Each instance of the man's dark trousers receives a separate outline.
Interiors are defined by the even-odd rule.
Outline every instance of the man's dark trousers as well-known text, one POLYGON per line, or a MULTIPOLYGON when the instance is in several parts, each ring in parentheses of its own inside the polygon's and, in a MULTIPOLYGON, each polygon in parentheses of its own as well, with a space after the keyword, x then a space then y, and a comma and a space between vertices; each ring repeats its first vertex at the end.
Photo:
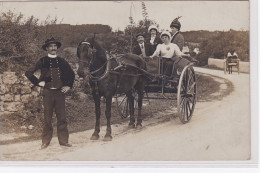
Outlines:
POLYGON ((53 111, 55 111, 55 112, 57 119, 57 132, 59 143, 62 144, 68 143, 69 134, 68 133, 66 117, 65 112, 65 94, 60 91, 62 90, 58 89, 44 89, 43 91, 43 95, 44 115, 44 125, 42 135, 42 143, 45 144, 49 144, 52 138, 53 131, 52 122, 53 111))

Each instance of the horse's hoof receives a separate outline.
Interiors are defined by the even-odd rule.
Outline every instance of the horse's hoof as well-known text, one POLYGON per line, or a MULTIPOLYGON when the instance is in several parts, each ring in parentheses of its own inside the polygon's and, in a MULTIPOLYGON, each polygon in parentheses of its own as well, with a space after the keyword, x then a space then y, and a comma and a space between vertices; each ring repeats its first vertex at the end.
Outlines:
POLYGON ((112 136, 110 135, 105 135, 104 140, 105 141, 112 141, 112 136))
POLYGON ((135 124, 133 123, 129 123, 128 126, 128 128, 133 129, 135 128, 135 124))
POLYGON ((99 139, 99 135, 93 134, 90 139, 91 140, 98 140, 99 139))
POLYGON ((142 129, 142 124, 137 124, 136 127, 137 131, 138 130, 142 129))

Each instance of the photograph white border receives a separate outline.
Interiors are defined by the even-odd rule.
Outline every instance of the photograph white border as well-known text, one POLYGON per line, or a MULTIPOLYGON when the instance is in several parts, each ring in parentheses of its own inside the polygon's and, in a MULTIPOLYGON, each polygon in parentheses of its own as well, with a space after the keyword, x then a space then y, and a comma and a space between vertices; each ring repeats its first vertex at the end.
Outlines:
MULTIPOLYGON (((1 172, 4 165, 5 168, 15 167, 21 169, 18 167, 33 167, 37 166, 38 168, 43 166, 45 167, 62 166, 62 167, 66 166, 95 168, 99 167, 108 168, 134 168, 149 168, 153 167, 160 168, 210 168, 214 167, 219 168, 245 168, 254 167, 256 168, 259 164, 259 116, 259 102, 258 98, 260 98, 259 91, 258 92, 259 84, 259 69, 258 71, 259 63, 258 59, 259 55, 259 38, 258 34, 259 28, 259 13, 258 15, 259 4, 257 0, 250 0, 250 86, 251 118, 251 159, 247 161, 183 161, 179 162, 177 161, 163 162, 159 161, 147 162, 126 162, 122 161, 112 162, 109 161, 105 162, 76 162, 54 161, 28 162, 20 161, 22 162, 4 161, 0 161, 1 168, 1 172)), ((67 172, 65 167, 65 172, 67 172)))

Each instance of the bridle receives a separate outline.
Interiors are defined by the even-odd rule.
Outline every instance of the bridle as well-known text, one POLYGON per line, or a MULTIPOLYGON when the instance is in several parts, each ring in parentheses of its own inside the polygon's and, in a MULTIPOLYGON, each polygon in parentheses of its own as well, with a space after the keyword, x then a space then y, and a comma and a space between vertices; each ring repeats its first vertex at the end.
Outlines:
POLYGON ((93 61, 94 60, 93 49, 91 49, 91 44, 88 42, 85 41, 81 42, 78 46, 78 47, 82 45, 82 44, 86 44, 88 47, 88 56, 92 58, 91 59, 90 61, 87 61, 79 59, 79 62, 90 63, 90 65, 93 61))
MULTIPOLYGON (((90 61, 80 60, 79 61, 79 62, 88 63, 90 66, 93 63, 96 57, 96 49, 88 42, 84 41, 80 43, 79 46, 83 44, 86 44, 88 47, 88 56, 91 57, 90 61), (91 48, 92 47, 94 48, 91 48)), ((92 81, 97 81, 103 79, 104 75, 108 72, 105 72, 105 73, 101 75, 96 77, 97 76, 92 76, 102 70, 107 64, 108 60, 110 60, 110 57, 109 59, 107 54, 107 60, 101 67, 94 71, 90 71, 89 75, 90 79, 94 80, 92 81)))

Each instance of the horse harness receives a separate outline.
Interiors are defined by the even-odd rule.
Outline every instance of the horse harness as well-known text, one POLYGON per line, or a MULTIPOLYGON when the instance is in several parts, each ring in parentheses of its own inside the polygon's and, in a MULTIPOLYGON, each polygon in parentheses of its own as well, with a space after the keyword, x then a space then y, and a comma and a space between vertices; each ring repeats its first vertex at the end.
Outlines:
MULTIPOLYGON (((129 64, 125 64, 124 62, 117 61, 117 59, 119 59, 124 55, 122 54, 116 55, 116 57, 113 56, 106 51, 106 58, 107 60, 102 66, 95 70, 90 72, 89 77, 91 81, 92 82, 94 83, 94 87, 96 95, 99 95, 98 88, 98 82, 103 80, 104 79, 105 79, 108 74, 112 74, 117 75, 118 78, 116 86, 116 94, 119 88, 122 76, 123 75, 131 76, 134 77, 138 77, 144 75, 142 74, 129 74, 118 72, 120 70, 126 70, 127 67, 135 68, 136 69, 143 72, 143 70, 135 66, 129 64), (108 67, 108 66, 112 60, 115 60, 117 63, 119 65, 113 68, 108 67), (98 76, 95 76, 93 75, 101 71, 104 67, 106 68, 104 73, 102 75, 98 76)), ((92 63, 96 56, 96 52, 94 46, 93 49, 90 48, 88 52, 89 52, 89 56, 91 57, 90 64, 92 63)), ((84 41, 79 44, 86 44, 89 46, 91 46, 92 45, 88 42, 87 42, 84 41)), ((78 61, 80 62, 89 63, 88 61, 80 60, 78 61)))

